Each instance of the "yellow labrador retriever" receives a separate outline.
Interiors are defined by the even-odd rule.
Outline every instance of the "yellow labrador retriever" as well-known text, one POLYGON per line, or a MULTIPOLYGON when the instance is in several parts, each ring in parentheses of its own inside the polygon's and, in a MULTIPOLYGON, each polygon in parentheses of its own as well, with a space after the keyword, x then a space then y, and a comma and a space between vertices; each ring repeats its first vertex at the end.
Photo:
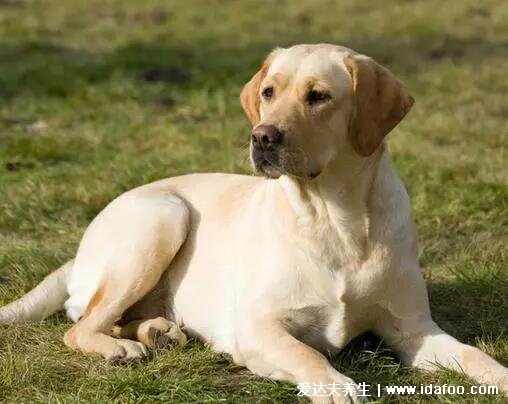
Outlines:
MULTIPOLYGON (((250 145, 251 162, 261 177, 223 174, 195 174, 162 180, 130 191, 117 198, 98 215, 85 232, 75 259, 56 271, 25 296, 0 310, 0 324, 41 319, 63 307, 75 324, 65 335, 65 344, 88 354, 98 353, 110 360, 130 360, 145 356, 147 348, 187 340, 180 327, 210 344, 215 350, 230 353, 235 362, 249 368, 255 374, 296 383, 344 383, 352 381, 333 368, 321 352, 340 349, 353 338, 370 329, 379 335, 398 353, 405 364, 428 370, 440 365, 465 372, 479 383, 495 384, 508 394, 508 369, 477 349, 459 342, 440 329, 431 318, 425 284, 417 260, 417 239, 407 192, 392 165, 383 139, 405 117, 414 101, 394 75, 372 59, 343 47, 319 43, 274 50, 241 92, 241 103, 253 127, 250 145)), ((358 397, 333 396, 312 398, 317 402, 358 401, 358 397)))

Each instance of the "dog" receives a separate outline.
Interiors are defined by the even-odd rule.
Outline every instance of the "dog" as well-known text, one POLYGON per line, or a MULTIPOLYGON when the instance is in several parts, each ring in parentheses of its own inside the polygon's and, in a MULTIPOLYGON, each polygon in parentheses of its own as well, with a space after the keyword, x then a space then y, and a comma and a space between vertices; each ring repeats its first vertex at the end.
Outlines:
MULTIPOLYGON (((341 46, 320 43, 273 50, 241 92, 241 104, 253 127, 250 142, 250 159, 257 176, 225 174, 193 174, 161 180, 124 193, 108 205, 86 229, 75 258, 54 272, 26 295, 0 310, 0 324, 40 320, 62 308, 75 323, 64 336, 65 345, 88 354, 99 354, 108 360, 129 361, 145 356, 148 348, 186 342, 187 336, 200 338, 216 350, 230 354, 234 361, 258 375, 295 384, 306 383, 345 384, 353 381, 333 368, 323 352, 336 352, 357 336, 369 330, 380 336, 399 356, 404 364, 429 371, 441 366, 460 371, 480 383, 498 386, 503 394, 508 394, 508 369, 477 348, 460 343, 437 326, 431 316, 425 284, 417 258, 417 236, 411 216, 409 196, 390 161, 385 137, 412 108, 414 100, 394 74, 368 57, 341 46)), ((314 403, 358 402, 362 398, 354 394, 347 396, 312 397, 314 403)))

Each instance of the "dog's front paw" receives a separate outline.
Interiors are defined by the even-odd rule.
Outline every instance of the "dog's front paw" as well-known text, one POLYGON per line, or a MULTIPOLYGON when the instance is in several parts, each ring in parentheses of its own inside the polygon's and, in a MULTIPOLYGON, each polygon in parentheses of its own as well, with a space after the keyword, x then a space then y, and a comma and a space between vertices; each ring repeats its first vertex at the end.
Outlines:
POLYGON ((115 348, 109 351, 105 351, 103 354, 106 359, 113 362, 128 362, 135 361, 147 356, 147 350, 144 344, 135 341, 124 339, 117 339, 115 348))

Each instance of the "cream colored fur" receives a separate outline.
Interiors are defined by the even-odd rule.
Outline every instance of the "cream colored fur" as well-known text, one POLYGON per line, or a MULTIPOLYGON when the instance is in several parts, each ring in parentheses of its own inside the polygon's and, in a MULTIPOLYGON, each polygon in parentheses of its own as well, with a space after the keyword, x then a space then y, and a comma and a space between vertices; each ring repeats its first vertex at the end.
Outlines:
MULTIPOLYGON (((414 102, 400 82, 387 70, 368 58, 343 47, 328 45, 301 45, 274 51, 242 92, 242 103, 253 126, 270 123, 285 132, 288 142, 279 166, 264 171, 269 178, 220 174, 195 174, 162 180, 127 192, 105 208, 86 230, 67 280, 54 287, 58 296, 69 296, 64 307, 76 324, 65 336, 66 344, 87 353, 99 353, 110 359, 133 359, 146 355, 146 345, 155 346, 158 337, 186 342, 178 327, 210 344, 215 350, 230 353, 235 361, 259 375, 292 382, 343 383, 351 380, 333 368, 321 352, 340 349, 353 338, 369 329, 382 337, 398 353, 405 364, 432 371, 438 364, 464 372, 479 383, 496 384, 508 394, 508 370, 480 350, 460 343, 440 329, 431 318, 426 290, 417 258, 417 237, 411 217, 409 196, 392 165, 383 138, 407 113, 414 102), (310 87, 327 93, 331 98, 311 106, 305 101, 310 87), (268 86, 274 87, 274 98, 263 100, 262 91, 268 86), (110 331, 119 319, 113 335, 110 331)), ((27 315, 24 299, 0 311, 0 322, 40 318, 58 308, 42 295, 38 294, 36 315, 27 315)), ((347 397, 314 397, 315 403, 347 402, 347 397)))

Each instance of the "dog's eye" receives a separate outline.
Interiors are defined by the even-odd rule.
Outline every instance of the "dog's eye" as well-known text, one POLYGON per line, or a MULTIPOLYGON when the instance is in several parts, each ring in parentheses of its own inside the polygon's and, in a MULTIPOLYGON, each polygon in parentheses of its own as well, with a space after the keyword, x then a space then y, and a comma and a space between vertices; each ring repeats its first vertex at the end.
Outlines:
POLYGON ((327 100, 331 98, 330 95, 324 92, 319 91, 315 90, 310 90, 307 94, 306 98, 307 102, 311 105, 319 103, 327 100))
POLYGON ((274 91, 273 87, 267 87, 262 91, 262 95, 265 99, 269 100, 273 97, 274 91))

